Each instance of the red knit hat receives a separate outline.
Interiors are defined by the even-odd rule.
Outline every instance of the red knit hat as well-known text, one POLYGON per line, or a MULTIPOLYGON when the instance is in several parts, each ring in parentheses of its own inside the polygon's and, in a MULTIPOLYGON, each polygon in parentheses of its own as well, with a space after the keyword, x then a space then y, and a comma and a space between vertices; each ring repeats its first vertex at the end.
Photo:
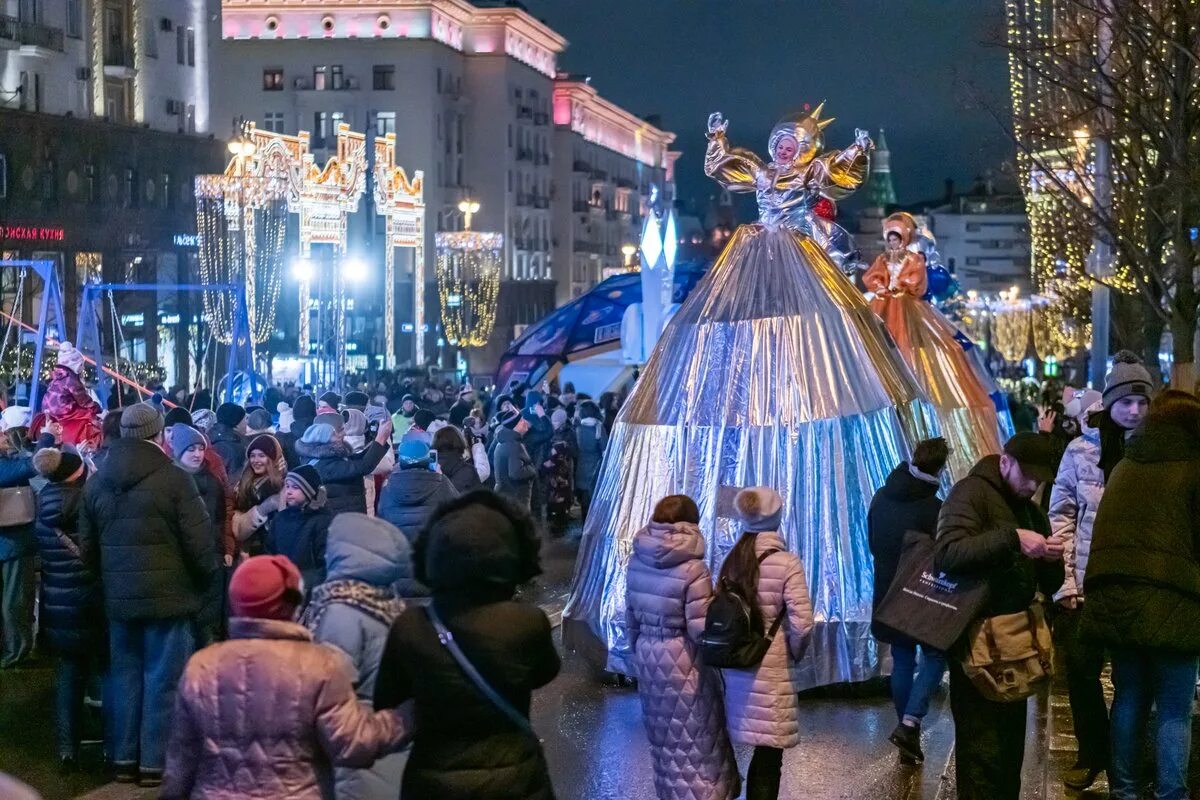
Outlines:
POLYGON ((229 593, 231 616, 284 620, 291 620, 303 599, 301 574, 295 565, 284 556, 272 555, 250 557, 236 569, 230 582, 229 593))

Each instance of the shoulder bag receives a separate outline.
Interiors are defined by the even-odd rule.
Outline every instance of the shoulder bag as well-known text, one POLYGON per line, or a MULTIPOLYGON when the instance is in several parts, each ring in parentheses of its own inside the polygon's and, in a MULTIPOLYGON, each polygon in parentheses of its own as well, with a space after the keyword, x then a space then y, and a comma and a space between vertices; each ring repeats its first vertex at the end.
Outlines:
POLYGON ((1051 633, 1039 598, 1025 611, 979 619, 968 627, 966 640, 967 648, 962 660, 963 671, 982 696, 996 702, 1020 702, 1031 696, 1053 676, 1053 647, 1051 633))

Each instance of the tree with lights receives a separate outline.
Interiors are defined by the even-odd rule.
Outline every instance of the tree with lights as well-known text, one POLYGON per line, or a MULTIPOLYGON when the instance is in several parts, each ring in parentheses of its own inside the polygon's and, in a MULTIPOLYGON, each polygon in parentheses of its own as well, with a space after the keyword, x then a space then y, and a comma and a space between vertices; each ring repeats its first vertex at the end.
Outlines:
MULTIPOLYGON (((1122 294, 1138 297, 1143 311, 1136 346, 1156 366, 1162 331, 1172 333, 1172 384, 1191 389, 1196 378, 1195 349, 1198 297, 1196 273, 1200 258, 1195 236, 1200 210, 1200 0, 1007 0, 1007 37, 1014 122, 1012 130, 1027 195, 1033 251, 1033 276, 1038 289, 1054 298, 1058 314, 1080 322, 1089 316, 1088 299, 1097 284, 1122 294)), ((1106 320, 1096 320, 1098 332, 1107 329, 1106 320)))

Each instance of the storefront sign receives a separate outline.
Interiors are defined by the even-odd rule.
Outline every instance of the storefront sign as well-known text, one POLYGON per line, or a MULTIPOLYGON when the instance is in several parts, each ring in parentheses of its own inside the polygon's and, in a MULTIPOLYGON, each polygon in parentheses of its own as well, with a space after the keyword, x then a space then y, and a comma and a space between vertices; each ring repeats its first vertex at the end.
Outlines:
POLYGON ((195 248, 199 247, 199 234, 178 233, 173 236, 173 243, 175 247, 195 248))
POLYGON ((27 241, 48 242, 63 241, 65 237, 65 230, 61 227, 33 226, 21 225, 8 225, 0 224, 0 240, 10 240, 27 241))

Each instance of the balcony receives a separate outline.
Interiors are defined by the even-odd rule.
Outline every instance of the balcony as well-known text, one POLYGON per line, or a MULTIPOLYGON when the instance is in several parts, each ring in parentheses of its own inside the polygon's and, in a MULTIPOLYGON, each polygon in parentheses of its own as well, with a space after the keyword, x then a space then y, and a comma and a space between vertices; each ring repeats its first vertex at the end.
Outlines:
POLYGON ((518 149, 516 156, 516 160, 519 162, 524 161, 533 161, 533 152, 525 149, 518 149))
POLYGON ((530 207, 533 203, 533 196, 529 194, 521 193, 516 194, 516 205, 519 207, 530 207))
POLYGON ((0 15, 0 48, 16 44, 29 49, 30 55, 40 55, 39 50, 48 53, 52 51, 60 52, 64 51, 64 35, 62 30, 35 23, 27 22, 14 17, 0 15))
POLYGON ((538 209, 548 209, 550 206, 550 201, 549 197, 535 195, 533 198, 533 206, 538 209))
POLYGON ((132 48, 125 48, 117 46, 106 46, 104 52, 104 73, 106 77, 118 79, 133 79, 136 73, 134 54, 132 48))
POLYGON ((633 189, 636 185, 634 181, 625 177, 621 177, 616 179, 616 185, 620 188, 629 189, 633 189))
POLYGON ((527 119, 532 120, 534 115, 532 107, 523 105, 518 107, 517 114, 517 119, 527 119))
POLYGON ((579 160, 575 160, 573 163, 573 171, 579 173, 590 174, 592 169, 591 165, 585 161, 579 160))
POLYGON ((577 253, 585 253, 597 255, 602 255, 605 249, 604 245, 587 241, 576 240, 573 244, 573 251, 577 253))
POLYGON ((607 180, 609 174, 605 171, 600 169, 596 169, 591 172, 590 177, 594 180, 607 180))

